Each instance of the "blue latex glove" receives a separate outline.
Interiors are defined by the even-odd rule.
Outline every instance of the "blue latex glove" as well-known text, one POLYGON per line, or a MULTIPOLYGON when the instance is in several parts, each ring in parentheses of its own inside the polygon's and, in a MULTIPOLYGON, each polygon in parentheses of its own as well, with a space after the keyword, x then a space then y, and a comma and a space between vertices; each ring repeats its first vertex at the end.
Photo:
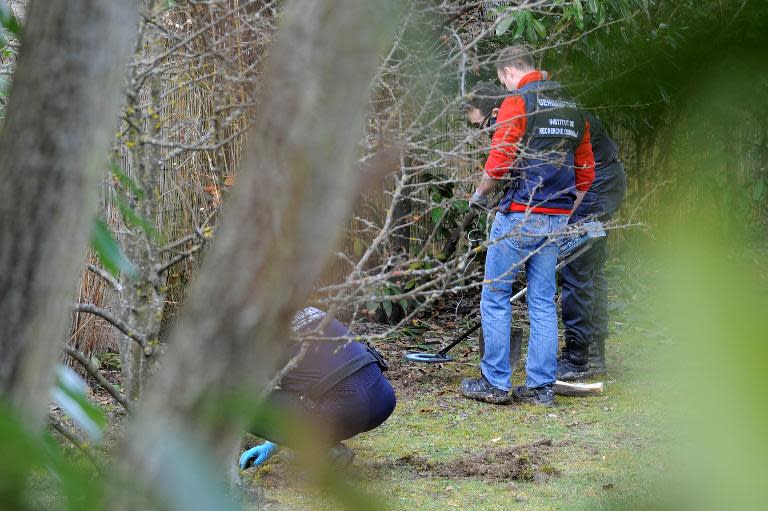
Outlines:
POLYGON ((259 466, 265 462, 274 455, 278 448, 279 447, 275 444, 268 441, 260 445, 244 451, 239 460, 239 465, 242 470, 250 466, 259 466))

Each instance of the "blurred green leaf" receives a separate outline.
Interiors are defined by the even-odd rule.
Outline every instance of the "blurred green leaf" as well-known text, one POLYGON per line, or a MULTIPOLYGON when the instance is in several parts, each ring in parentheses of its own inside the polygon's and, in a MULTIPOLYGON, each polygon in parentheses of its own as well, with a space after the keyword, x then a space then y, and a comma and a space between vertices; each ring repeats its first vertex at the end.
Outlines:
POLYGON ((606 8, 604 4, 600 4, 599 10, 597 14, 597 23, 598 25, 602 25, 605 23, 607 16, 606 8))
POLYGON ((584 28, 584 15, 583 6, 581 0, 574 0, 573 3, 574 12, 575 16, 574 16, 577 27, 581 30, 585 29, 584 28))
POLYGON ((138 226, 147 236, 149 238, 159 243, 162 242, 160 234, 151 221, 138 214, 131 206, 124 201, 118 198, 115 199, 124 221, 129 226, 138 226))
POLYGON ((458 212, 462 214, 467 213, 469 210, 469 204, 467 200, 460 199, 452 202, 452 208, 456 210, 458 212))
POLYGON ((539 37, 535 29, 533 16, 528 21, 527 27, 526 28, 527 38, 529 42, 535 43, 538 41, 539 37))
POLYGON ((522 11, 516 20, 516 29, 513 38, 517 39, 521 37, 527 26, 527 23, 530 18, 530 13, 527 11, 522 11))
POLYGON ((104 482, 72 458, 63 455, 58 444, 47 432, 33 433, 19 420, 15 413, 0 403, 0 474, 0 508, 17 511, 30 511, 40 509, 63 509, 71 511, 100 511, 104 509, 103 504, 104 482), (33 479, 39 489, 41 482, 45 481, 46 490, 54 495, 55 502, 51 508, 51 495, 37 495, 31 484, 33 479), (39 500, 45 498, 45 507, 39 500))
POLYGON ((753 189, 753 200, 758 201, 762 200, 764 198, 766 189, 765 180, 759 178, 753 189))
POLYGON ((531 23, 535 30, 538 35, 542 38, 546 38, 547 34, 547 31, 545 25, 539 20, 535 18, 532 18, 532 23, 531 23))
POLYGON ((134 179, 125 172, 121 166, 115 163, 111 163, 111 171, 116 180, 120 183, 121 186, 130 190, 133 195, 140 199, 145 198, 145 192, 143 188, 138 185, 134 179))
POLYGON ((66 366, 60 365, 57 369, 57 377, 55 386, 51 390, 51 399, 58 404, 63 412, 94 442, 100 441, 107 424, 107 420, 103 410, 89 401, 86 396, 87 385, 72 369, 66 366))
POLYGON ((20 40, 21 36, 22 28, 17 18, 13 14, 5 0, 0 0, 0 44, 5 44, 5 32, 12 34, 20 40))
POLYGON ((392 314, 393 310, 393 306, 391 301, 383 301, 382 304, 384 310, 387 318, 390 318, 392 314))
POLYGON ((631 10, 629 5, 628 0, 617 0, 618 2, 619 10, 621 14, 624 18, 627 18, 631 16, 631 10))
POLYGON ((122 251, 106 224, 103 220, 96 220, 94 224, 91 239, 91 246, 98 256, 101 263, 108 272, 115 276, 123 274, 131 278, 137 277, 138 273, 136 267, 127 258, 122 251))
POLYGON ((506 33, 511 26, 515 21, 515 14, 510 14, 502 19, 499 23, 496 28, 496 36, 500 36, 506 33))

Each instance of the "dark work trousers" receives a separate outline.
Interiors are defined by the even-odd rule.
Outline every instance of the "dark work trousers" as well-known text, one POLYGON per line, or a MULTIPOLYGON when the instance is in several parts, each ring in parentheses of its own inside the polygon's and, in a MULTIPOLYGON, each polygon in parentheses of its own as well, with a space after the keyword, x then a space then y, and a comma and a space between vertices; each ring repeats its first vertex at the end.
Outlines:
MULTIPOLYGON (((361 342, 345 342, 316 340, 307 343, 305 352, 292 369, 281 378, 281 389, 274 390, 267 398, 266 405, 279 417, 285 418, 291 423, 307 429, 316 441, 335 443, 378 427, 392 414, 396 404, 395 392, 377 363, 370 363, 339 381, 314 403, 309 403, 301 398, 334 371, 368 350, 361 342)), ((291 444, 289 436, 284 428, 266 421, 251 425, 249 429, 253 434, 278 444, 291 444)), ((303 310, 295 328, 299 331, 312 332, 326 314, 318 309, 307 308, 303 310)), ((334 318, 326 325, 322 334, 329 338, 343 337, 349 334, 348 328, 334 318)), ((302 348, 300 343, 289 343, 283 361, 283 365, 300 353, 302 348)))
POLYGON ((608 291, 604 268, 607 257, 607 236, 596 241, 588 251, 561 269, 560 273, 561 283, 562 317, 565 328, 566 345, 563 353, 575 364, 581 365, 587 363, 589 346, 591 342, 603 343, 608 333, 607 295, 608 291))
MULTIPOLYGON (((607 336, 607 283, 604 271, 604 266, 607 259, 607 236, 595 242, 590 250, 560 270, 561 283, 562 317, 565 328, 566 345, 563 354, 575 364, 580 365, 587 362, 589 346, 593 342, 602 347, 607 336)), ((572 218, 570 223, 578 223, 591 218, 596 218, 604 222, 610 220, 611 215, 617 211, 624 198, 626 190, 626 177, 623 165, 620 161, 616 160, 604 166, 599 166, 595 172, 595 180, 572 218)))
MULTIPOLYGON (((308 429, 318 440, 332 444, 352 437, 358 434, 374 429, 384 423, 394 410, 396 402, 395 393, 390 383, 375 364, 370 364, 341 382, 333 388, 317 403, 309 408, 301 398, 301 393, 284 390, 273 391, 267 399, 267 405, 280 415, 308 429)), ((257 436, 278 444, 291 444, 284 430, 265 423, 252 425, 250 432, 257 436)))

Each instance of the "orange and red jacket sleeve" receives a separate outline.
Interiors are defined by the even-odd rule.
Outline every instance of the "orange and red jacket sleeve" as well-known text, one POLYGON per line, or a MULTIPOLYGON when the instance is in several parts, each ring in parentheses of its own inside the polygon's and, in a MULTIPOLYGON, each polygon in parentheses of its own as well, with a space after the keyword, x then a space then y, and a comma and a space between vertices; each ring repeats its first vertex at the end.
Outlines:
POLYGON ((492 138, 491 149, 485 165, 485 172, 487 176, 497 180, 503 178, 516 159, 520 143, 526 130, 527 124, 524 99, 519 96, 510 96, 503 101, 497 117, 496 130, 492 138))
POLYGON ((586 121, 584 134, 579 145, 576 149, 574 156, 575 177, 576 189, 580 191, 587 191, 590 187, 594 179, 595 173, 595 162, 590 137, 590 131, 589 122, 586 121))

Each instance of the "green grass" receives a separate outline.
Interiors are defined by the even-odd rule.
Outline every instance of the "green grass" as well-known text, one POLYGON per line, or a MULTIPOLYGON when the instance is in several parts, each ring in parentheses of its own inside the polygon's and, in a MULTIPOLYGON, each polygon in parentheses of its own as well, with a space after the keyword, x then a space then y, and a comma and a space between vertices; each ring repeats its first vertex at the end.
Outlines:
MULTIPOLYGON (((663 348, 657 338, 628 333, 610 338, 606 392, 599 397, 581 398, 558 397, 558 405, 552 410, 527 405, 495 406, 463 399, 456 390, 461 377, 475 375, 475 362, 426 368, 425 383, 402 393, 395 413, 381 428, 353 439, 347 444, 358 452, 352 470, 353 484, 361 486, 371 494, 371 499, 393 510, 434 510, 457 509, 482 510, 606 509, 649 508, 655 497, 654 475, 664 473, 665 465, 662 453, 670 440, 664 429, 663 415, 656 405, 655 393, 660 389, 652 380, 653 353, 663 348), (525 444, 541 438, 550 438, 556 445, 546 462, 561 473, 542 484, 516 481, 493 483, 471 478, 449 479, 423 476, 409 467, 393 466, 392 461, 414 453, 436 462, 447 461, 491 447, 525 444)), ((270 509, 339 509, 339 503, 331 497, 273 477, 259 483, 257 476, 254 484, 266 485, 270 509)))

